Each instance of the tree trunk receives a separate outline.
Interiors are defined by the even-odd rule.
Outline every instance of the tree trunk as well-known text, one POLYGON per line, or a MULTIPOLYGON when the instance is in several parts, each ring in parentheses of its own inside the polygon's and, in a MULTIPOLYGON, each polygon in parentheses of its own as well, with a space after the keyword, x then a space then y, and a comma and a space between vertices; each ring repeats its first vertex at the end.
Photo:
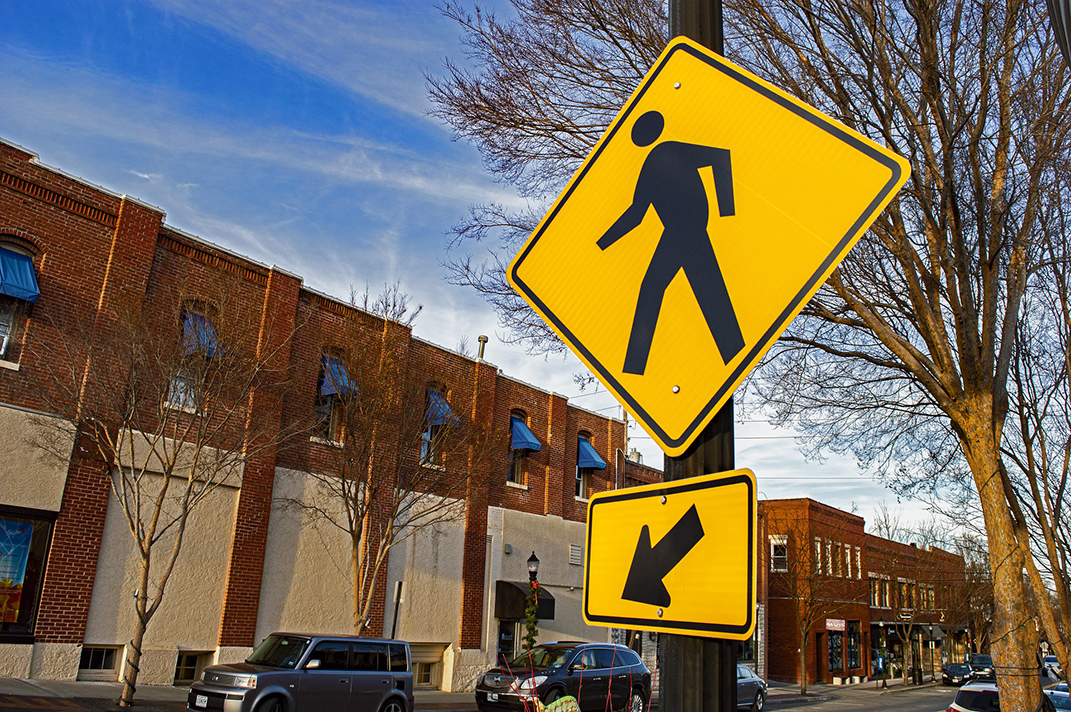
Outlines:
POLYGON ((979 494, 987 538, 994 593, 994 613, 992 625, 991 647, 1001 700, 1009 701, 1002 708, 1031 711, 1041 708, 1041 693, 1036 662, 1037 634, 1035 622, 1030 614, 1024 587, 1024 560, 1014 536, 1014 529, 1003 486, 999 451, 995 436, 990 428, 992 421, 985 418, 976 418, 966 434, 965 451, 979 494))
POLYGON ((147 593, 148 581, 149 561, 145 559, 142 563, 142 570, 139 578, 140 584, 136 594, 137 623, 133 636, 130 641, 130 649, 128 653, 123 678, 123 685, 119 702, 120 707, 124 708, 133 706, 137 679, 140 667, 140 662, 145 634, 149 620, 147 613, 147 605, 148 597, 147 593))
POLYGON ((808 636, 806 630, 800 633, 799 646, 799 663, 800 685, 800 694, 806 694, 807 690, 806 646, 808 636))

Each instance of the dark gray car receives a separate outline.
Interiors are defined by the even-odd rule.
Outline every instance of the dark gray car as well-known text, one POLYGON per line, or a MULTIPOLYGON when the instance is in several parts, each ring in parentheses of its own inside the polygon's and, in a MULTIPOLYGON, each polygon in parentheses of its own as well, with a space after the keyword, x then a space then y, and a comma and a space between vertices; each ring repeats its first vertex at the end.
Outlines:
POLYGON ((408 644, 403 641, 337 636, 273 633, 261 643, 244 663, 211 666, 205 669, 201 680, 191 686, 186 707, 191 710, 221 710, 225 712, 305 712, 323 710, 346 712, 412 712, 414 704, 410 653, 408 644))
POLYGON ((763 709, 767 693, 767 683, 747 666, 737 664, 737 707, 754 710, 754 712, 759 712, 763 709))

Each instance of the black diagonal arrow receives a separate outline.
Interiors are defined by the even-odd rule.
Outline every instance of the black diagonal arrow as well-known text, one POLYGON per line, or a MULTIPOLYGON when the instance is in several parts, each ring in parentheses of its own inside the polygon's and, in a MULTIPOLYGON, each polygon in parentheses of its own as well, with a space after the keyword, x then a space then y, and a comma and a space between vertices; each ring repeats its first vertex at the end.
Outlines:
POLYGON ((696 507, 692 506, 686 513, 658 543, 652 547, 649 526, 643 525, 622 596, 623 599, 664 607, 670 606, 671 597, 662 580, 696 545, 705 534, 696 507))

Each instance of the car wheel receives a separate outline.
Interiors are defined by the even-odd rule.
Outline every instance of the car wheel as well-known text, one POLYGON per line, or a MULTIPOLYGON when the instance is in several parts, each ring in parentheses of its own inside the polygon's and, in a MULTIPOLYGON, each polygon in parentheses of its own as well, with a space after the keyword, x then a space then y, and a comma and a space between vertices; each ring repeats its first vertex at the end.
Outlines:
POLYGON ((639 690, 633 690, 632 695, 631 693, 629 704, 627 708, 627 712, 644 712, 645 704, 643 693, 639 690))
POLYGON ((287 707, 286 702, 283 698, 277 697, 269 697, 258 704, 255 709, 255 712, 287 712, 287 707))
POLYGON ((547 692, 543 699, 544 704, 548 705, 559 699, 563 696, 562 690, 558 688, 553 688, 547 692))
POLYGON ((404 708, 397 699, 390 699, 380 708, 380 712, 405 712, 404 708))

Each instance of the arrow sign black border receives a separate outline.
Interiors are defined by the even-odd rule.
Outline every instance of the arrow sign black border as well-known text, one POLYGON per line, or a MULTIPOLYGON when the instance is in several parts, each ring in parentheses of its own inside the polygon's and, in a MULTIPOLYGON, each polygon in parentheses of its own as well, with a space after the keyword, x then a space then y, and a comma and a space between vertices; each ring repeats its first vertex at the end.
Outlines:
MULTIPOLYGON (((584 616, 589 623, 636 629, 699 633, 708 637, 722 637, 745 640, 752 633, 756 601, 755 582, 756 550, 755 531, 757 516, 757 505, 754 475, 747 471, 734 471, 667 483, 662 486, 647 486, 594 496, 588 507, 587 552, 584 581, 584 616), (647 617, 634 617, 592 613, 589 607, 591 560, 596 554, 592 549, 592 525, 595 509, 598 505, 641 499, 679 496, 685 493, 740 484, 747 486, 748 514, 747 518, 748 540, 751 549, 747 558, 746 615, 744 623, 737 625, 696 621, 669 620, 656 617, 655 606, 651 606, 651 615, 647 617)), ((631 563, 634 542, 622 540, 622 546, 629 551, 628 558, 631 563)), ((651 506, 663 506, 656 503, 651 506)))

